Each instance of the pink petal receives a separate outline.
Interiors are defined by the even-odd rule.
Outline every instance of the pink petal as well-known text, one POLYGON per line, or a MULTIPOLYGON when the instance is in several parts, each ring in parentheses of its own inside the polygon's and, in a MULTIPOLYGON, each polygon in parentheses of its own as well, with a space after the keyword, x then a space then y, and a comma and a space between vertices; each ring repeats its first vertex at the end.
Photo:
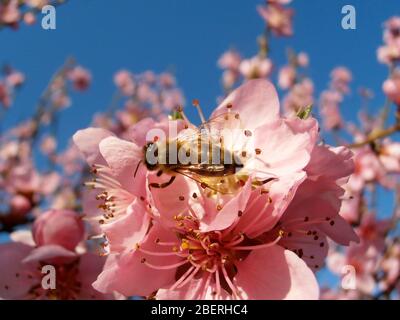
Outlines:
POLYGON ((200 231, 205 232, 216 230, 222 230, 232 225, 232 224, 238 217, 239 211, 244 212, 246 205, 251 193, 252 180, 248 178, 248 180, 238 195, 236 195, 222 207, 223 208, 219 211, 215 208, 212 210, 207 210, 207 214, 202 218, 200 226, 200 231))
POLYGON ((92 284, 96 279, 97 275, 101 273, 106 259, 95 254, 89 253, 80 256, 80 261, 78 279, 81 284, 79 299, 85 300, 88 299, 97 299, 95 300, 104 299, 111 299, 112 297, 111 295, 107 296, 99 292, 93 288, 92 284))
POLYGON ((113 173, 114 178, 120 182, 122 187, 131 193, 140 196, 144 186, 144 169, 139 169, 135 178, 134 175, 136 169, 139 162, 143 157, 143 149, 135 144, 112 136, 104 139, 100 142, 99 147, 101 153, 113 173))
POLYGON ((247 207, 250 210, 245 210, 240 222, 238 224, 235 229, 239 232, 245 230, 248 237, 253 238, 273 228, 286 210, 296 193, 297 189, 306 177, 305 172, 299 172, 291 175, 282 177, 275 181, 273 181, 268 189, 269 190, 268 194, 261 194, 259 189, 253 191, 253 200, 248 202, 247 207), (258 201, 254 206, 253 201, 258 201), (254 219, 258 219, 255 224, 254 219), (271 203, 267 204, 269 200, 271 203))
POLYGON ((88 128, 86 129, 77 131, 73 137, 73 141, 84 156, 90 165, 95 164, 104 164, 104 160, 99 151, 99 142, 107 137, 114 135, 112 133, 106 130, 98 128, 88 128))
POLYGON ((21 261, 31 252, 32 247, 21 243, 12 243, 14 242, 0 245, 0 299, 22 299, 26 298, 28 291, 35 283, 39 282, 39 279, 35 275, 36 264, 25 264, 21 261))
POLYGON ((104 224, 102 227, 103 232, 105 233, 110 244, 110 250, 113 252, 122 252, 126 250, 130 250, 135 247, 136 244, 142 241, 149 227, 150 221, 150 217, 146 210, 138 199, 135 199, 133 203, 129 206, 125 215, 119 217, 110 223, 104 224))
MULTIPOLYGON (((207 282, 207 274, 205 274, 199 279, 194 278, 187 284, 182 287, 172 290, 162 289, 157 292, 156 299, 159 300, 213 300, 215 296, 212 294, 214 290, 212 286, 206 286, 207 282)), ((221 290, 222 300, 228 300, 230 297, 228 293, 224 290, 221 290)), ((213 275, 210 276, 214 277, 213 275)))
POLYGON ((265 172, 279 176, 294 172, 301 170, 307 165, 310 160, 310 154, 313 143, 312 136, 307 132, 295 132, 283 119, 278 121, 264 125, 258 128, 254 133, 254 146, 261 150, 261 154, 254 159, 251 159, 254 168, 261 172, 265 172))
POLYGON ((236 277, 236 283, 244 292, 248 299, 287 299, 291 300, 298 299, 318 299, 319 293, 318 285, 315 277, 313 273, 307 266, 302 259, 292 252, 284 249, 279 246, 273 246, 271 247, 252 251, 248 257, 242 262, 238 263, 238 273, 236 277))
POLYGON ((23 263, 39 262, 43 261, 44 262, 58 264, 66 263, 71 261, 77 257, 76 253, 66 249, 60 245, 56 245, 50 244, 52 245, 48 245, 42 246, 32 250, 29 255, 28 255, 23 259, 23 263))
MULTIPOLYGON (((188 204, 193 193, 194 192, 198 192, 198 188, 195 182, 179 174, 178 174, 172 184, 165 188, 150 188, 153 206, 158 210, 160 217, 166 225, 175 224, 176 222, 173 217, 180 214, 187 213, 188 209, 188 204)), ((148 175, 148 183, 163 183, 168 181, 171 177, 169 174, 164 174, 159 177, 158 178, 154 172, 148 175)))
MULTIPOLYGON (((138 250, 131 252, 121 255, 110 255, 107 259, 106 263, 102 272, 93 284, 94 288, 103 293, 110 293, 115 291, 126 296, 138 295, 139 296, 148 296, 156 290, 171 284, 175 282, 175 277, 176 269, 158 270, 153 269, 140 262, 143 257, 150 263, 154 265, 163 266, 174 264, 183 259, 176 256, 155 256, 142 253, 138 250)), ((173 241, 178 243, 175 234, 169 230, 164 229, 155 223, 141 246, 143 249, 154 252, 172 252, 172 247, 157 245, 156 238, 163 242, 168 242, 173 241)))
POLYGON ((306 170, 309 176, 320 177, 320 176, 325 179, 329 179, 334 181, 342 178, 347 177, 354 172, 354 167, 353 154, 348 148, 342 147, 331 148, 324 146, 316 146, 313 150, 310 163, 307 165, 306 170))
POLYGON ((223 113, 227 112, 227 105, 232 103, 232 112, 236 112, 239 113, 244 129, 254 129, 264 124, 276 120, 279 116, 279 101, 277 93, 273 85, 269 81, 262 79, 257 79, 248 81, 230 94, 217 108, 212 114, 210 118, 212 118, 223 113))

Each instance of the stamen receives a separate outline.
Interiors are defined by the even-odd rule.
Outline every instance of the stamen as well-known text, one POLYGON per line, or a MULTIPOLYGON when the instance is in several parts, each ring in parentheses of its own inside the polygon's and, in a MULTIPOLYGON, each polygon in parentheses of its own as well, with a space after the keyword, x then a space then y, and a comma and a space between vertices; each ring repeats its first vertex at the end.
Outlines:
POLYGON ((160 266, 154 265, 147 262, 145 258, 143 258, 140 262, 151 268, 157 270, 165 270, 177 268, 187 263, 188 263, 187 259, 183 260, 178 263, 170 265, 160 266))
POLYGON ((204 116, 203 112, 199 104, 199 101, 196 99, 195 98, 192 102, 193 106, 195 106, 199 114, 200 118, 203 124, 204 122, 205 124, 206 120, 204 116))
POLYGON ((222 272, 226 281, 228 285, 232 291, 232 293, 235 300, 237 297, 237 289, 231 281, 223 264, 221 266, 222 272))
POLYGON ((285 233, 281 230, 279 231, 279 235, 274 241, 267 243, 258 245, 248 246, 238 246, 231 248, 234 250, 254 250, 261 249, 265 248, 270 247, 278 243, 282 238, 284 234, 285 233))
POLYGON ((177 252, 154 252, 146 250, 147 249, 142 249, 141 247, 137 245, 136 248, 139 251, 148 255, 157 256, 176 256, 177 254, 177 252))
MULTIPOLYGON (((173 291, 174 290, 181 284, 192 271, 196 269, 196 268, 192 266, 169 288, 169 290, 173 291)), ((198 269, 197 270, 198 272, 198 269)))

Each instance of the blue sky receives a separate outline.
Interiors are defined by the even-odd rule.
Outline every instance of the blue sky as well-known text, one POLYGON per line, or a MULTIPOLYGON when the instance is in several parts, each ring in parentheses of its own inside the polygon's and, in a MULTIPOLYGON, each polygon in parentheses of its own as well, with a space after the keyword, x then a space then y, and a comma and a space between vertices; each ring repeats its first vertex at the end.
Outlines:
MULTIPOLYGON (((41 29, 40 23, 33 27, 22 26, 20 31, 4 30, 0 32, 0 63, 9 63, 27 75, 26 85, 19 94, 15 103, 4 121, 6 125, 11 125, 19 119, 28 117, 33 112, 37 99, 54 71, 71 55, 81 64, 92 71, 93 83, 88 93, 73 95, 73 106, 63 112, 59 128, 61 145, 65 144, 75 131, 88 125, 94 112, 106 110, 114 90, 112 76, 118 70, 125 67, 135 73, 150 69, 155 71, 174 70, 188 101, 198 98, 208 115, 215 105, 216 97, 221 94, 220 77, 221 73, 216 64, 218 57, 227 49, 233 47, 249 58, 257 52, 256 37, 262 32, 264 24, 256 11, 256 5, 261 4, 263 0, 205 0, 201 1, 173 0, 139 0, 135 1, 125 0, 112 1, 100 0, 71 0, 66 4, 57 9, 57 29, 48 31, 41 29)), ((309 54, 311 62, 309 74, 315 82, 317 93, 325 88, 329 80, 329 73, 332 68, 339 65, 349 66, 354 74, 352 93, 343 106, 343 114, 349 119, 354 119, 359 105, 359 100, 356 93, 360 86, 371 87, 375 93, 373 109, 384 103, 380 85, 387 75, 387 69, 376 61, 376 50, 382 41, 382 23, 389 17, 400 13, 400 4, 398 0, 350 0, 344 1, 294 0, 292 6, 295 10, 295 37, 288 39, 272 39, 272 57, 277 65, 285 63, 285 48, 289 46, 298 51, 304 50, 309 54), (355 5, 357 16, 357 30, 343 30, 341 26, 341 7, 346 4, 355 5)))
MULTIPOLYGON (((263 31, 263 22, 256 12, 256 7, 262 0, 234 1, 230 0, 206 1, 165 0, 139 1, 120 0, 111 2, 104 0, 72 0, 57 10, 57 30, 42 30, 39 23, 33 27, 22 26, 18 32, 3 30, 0 34, 0 63, 8 62, 27 74, 27 83, 19 95, 11 113, 5 121, 9 124, 31 113, 38 97, 52 74, 67 56, 73 55, 81 64, 90 69, 93 75, 93 84, 88 92, 74 97, 74 105, 64 112, 60 126, 61 140, 67 140, 77 129, 89 124, 93 112, 106 109, 113 92, 112 75, 121 68, 129 68, 133 73, 151 69, 156 71, 175 70, 178 80, 188 99, 199 98, 208 114, 215 105, 215 99, 221 93, 220 72, 216 65, 217 58, 228 48, 235 47, 245 56, 251 56, 257 51, 255 37, 263 31)), ((311 62, 310 74, 314 80, 318 91, 326 86, 330 70, 337 65, 350 66, 354 73, 353 93, 343 107, 344 114, 353 118, 358 105, 356 89, 361 86, 375 88, 377 106, 382 103, 381 84, 387 73, 386 68, 376 62, 376 48, 381 42, 383 21, 392 15, 400 13, 400 6, 397 0, 359 0, 345 1, 295 0, 292 5, 295 9, 295 37, 290 39, 273 39, 272 56, 278 65, 285 62, 285 47, 290 46, 297 50, 306 50, 310 56, 311 62), (349 3, 355 6, 357 14, 357 30, 343 30, 340 25, 342 5, 349 3)))

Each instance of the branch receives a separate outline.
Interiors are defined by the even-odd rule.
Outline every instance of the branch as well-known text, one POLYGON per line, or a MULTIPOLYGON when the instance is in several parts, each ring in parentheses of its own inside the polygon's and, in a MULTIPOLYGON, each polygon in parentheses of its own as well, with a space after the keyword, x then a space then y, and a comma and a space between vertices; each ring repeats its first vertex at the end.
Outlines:
POLYGON ((383 130, 376 132, 374 132, 368 136, 366 140, 364 140, 364 141, 346 145, 346 147, 351 148, 358 148, 371 143, 378 139, 380 139, 389 136, 394 133, 400 131, 400 123, 393 126, 383 130))

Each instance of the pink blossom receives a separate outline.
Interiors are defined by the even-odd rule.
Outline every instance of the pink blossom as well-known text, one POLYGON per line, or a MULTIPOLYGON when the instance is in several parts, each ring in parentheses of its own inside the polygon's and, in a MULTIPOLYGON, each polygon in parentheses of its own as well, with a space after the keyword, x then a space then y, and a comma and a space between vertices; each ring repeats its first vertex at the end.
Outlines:
POLYGON ((222 79, 222 83, 225 89, 226 88, 232 88, 236 82, 237 82, 239 77, 239 73, 231 70, 226 70, 223 72, 222 79))
POLYGON ((7 86, 1 81, 0 82, 0 103, 6 108, 10 107, 11 103, 11 99, 9 90, 7 86))
MULTIPOLYGON (((211 115, 212 120, 228 112, 240 120, 242 128, 234 138, 224 137, 226 147, 249 157, 242 168, 249 176, 234 195, 207 196, 204 187, 179 174, 173 183, 165 189, 148 188, 148 183, 160 181, 159 177, 143 166, 138 166, 146 130, 159 124, 144 119, 132 128, 131 134, 134 142, 123 141, 100 129, 87 129, 76 134, 74 140, 94 169, 97 178, 89 184, 99 191, 96 198, 103 202, 104 212, 100 219, 100 227, 108 242, 106 250, 109 255, 104 270, 93 286, 102 292, 116 291, 122 294, 148 296, 158 290, 156 297, 162 299, 246 298, 271 299, 314 299, 318 297, 318 288, 312 270, 320 268, 327 251, 326 237, 345 245, 358 239, 350 227, 338 214, 344 190, 341 186, 353 170, 352 154, 345 148, 332 148, 317 146, 318 128, 315 119, 280 118, 278 96, 273 86, 265 80, 251 80, 231 93, 211 115), (261 187, 252 188, 253 183, 265 179, 261 187), (246 149, 246 144, 251 140, 255 149, 246 149), (131 176, 137 170, 137 176, 131 176)), ((187 133, 188 128, 179 132, 178 137, 187 133)))
POLYGON ((89 87, 91 80, 91 76, 88 70, 87 70, 80 66, 75 66, 73 69, 68 72, 68 77, 72 82, 75 89, 80 91, 84 91, 89 87))
POLYGON ((335 90, 341 93, 348 93, 350 89, 349 88, 348 86, 352 79, 352 75, 350 71, 347 68, 343 67, 337 67, 331 71, 331 87, 335 90))
POLYGON ((40 147, 42 152, 46 155, 50 155, 54 153, 56 149, 57 145, 57 143, 54 137, 50 136, 45 136, 47 137, 44 137, 41 143, 41 145, 40 147))
POLYGON ((20 86, 24 83, 25 79, 25 75, 18 71, 12 70, 11 73, 8 74, 5 80, 7 84, 11 87, 16 87, 20 86))
POLYGON ((24 22, 28 25, 33 25, 36 21, 36 16, 31 12, 26 12, 23 17, 24 22))
POLYGON ((18 4, 18 0, 11 0, 6 3, 5 3, 0 4, 0 24, 14 24, 18 22, 20 18, 20 13, 18 4))
POLYGON ((238 71, 241 60, 241 56, 237 51, 233 50, 228 50, 219 58, 218 62, 218 66, 222 69, 228 69, 234 71, 238 71))
POLYGON ((22 195, 18 194, 16 194, 11 198, 10 203, 11 214, 20 215, 24 215, 28 213, 32 207, 32 204, 30 200, 26 197, 22 195))
POLYGON ((377 57, 379 62, 386 64, 391 64, 395 61, 399 60, 400 58, 400 47, 387 45, 386 46, 382 46, 377 49, 377 57))
POLYGON ((392 77, 384 81, 383 85, 382 86, 384 92, 390 100, 394 103, 398 105, 400 105, 400 72, 399 70, 394 72, 392 77))
POLYGON ((324 127, 328 130, 337 129, 342 128, 343 122, 340 111, 339 106, 343 99, 343 97, 341 93, 337 91, 331 90, 326 90, 321 93, 320 100, 321 115, 323 118, 324 123, 324 127))
POLYGON ((133 95, 135 90, 135 84, 133 80, 133 77, 131 73, 125 70, 120 70, 122 71, 117 72, 114 77, 114 82, 124 95, 129 96, 133 95))
POLYGON ((303 52, 300 52, 297 56, 297 62, 299 65, 299 66, 303 67, 307 67, 309 63, 309 58, 307 54, 303 52))
POLYGON ((363 243, 366 244, 371 245, 377 248, 377 250, 382 251, 384 248, 384 240, 386 232, 388 232, 391 226, 391 221, 388 219, 378 219, 374 213, 364 213, 359 226, 356 230, 363 243))
POLYGON ((159 77, 159 80, 161 85, 166 88, 170 88, 175 86, 176 85, 176 81, 173 75, 165 72, 166 73, 162 73, 159 77))
POLYGON ((249 59, 242 60, 240 64, 239 69, 241 73, 245 78, 249 79, 260 78, 264 78, 269 77, 270 73, 271 75, 273 65, 271 60, 267 58, 262 58, 259 56, 254 56, 253 58, 249 59))
POLYGON ((313 96, 314 92, 314 87, 313 83, 310 79, 306 78, 295 84, 284 98, 283 105, 284 108, 287 113, 295 113, 304 108, 313 104, 314 100, 313 96))
POLYGON ((46 245, 38 248, 34 248, 29 240, 21 240, 0 245, 0 267, 2 271, 0 274, 0 299, 18 299, 22 300, 31 299, 47 299, 51 300, 58 299, 69 299, 73 300, 80 299, 111 299, 112 295, 104 295, 93 289, 91 284, 95 278, 96 274, 101 271, 104 261, 101 257, 90 253, 85 253, 78 255, 62 247, 55 245, 46 245), (45 264, 51 264, 56 270, 56 289, 44 289, 42 286, 42 279, 44 274, 40 271, 45 264))
POLYGON ((357 192, 361 190, 367 183, 374 181, 379 181, 383 182, 386 175, 386 173, 379 160, 377 156, 372 152, 368 146, 363 148, 359 148, 355 150, 355 170, 354 174, 350 177, 349 184, 350 189, 357 192))
POLYGON ((266 6, 258 6, 257 9, 262 18, 264 19, 268 27, 273 31, 275 35, 280 36, 290 36, 293 34, 292 23, 293 9, 285 8, 278 3, 271 3, 266 6))
POLYGON ((365 294, 372 294, 375 287, 375 282, 373 276, 373 272, 375 272, 379 262, 377 250, 373 246, 361 245, 352 245, 346 252, 345 254, 337 252, 328 255, 327 264, 331 271, 339 275, 343 275, 343 268, 347 266, 352 267, 354 271, 356 289, 365 294))
POLYGON ((291 66, 284 66, 286 67, 282 67, 279 72, 278 85, 279 83, 280 88, 284 89, 284 90, 289 88, 295 83, 296 75, 296 69, 291 66))

